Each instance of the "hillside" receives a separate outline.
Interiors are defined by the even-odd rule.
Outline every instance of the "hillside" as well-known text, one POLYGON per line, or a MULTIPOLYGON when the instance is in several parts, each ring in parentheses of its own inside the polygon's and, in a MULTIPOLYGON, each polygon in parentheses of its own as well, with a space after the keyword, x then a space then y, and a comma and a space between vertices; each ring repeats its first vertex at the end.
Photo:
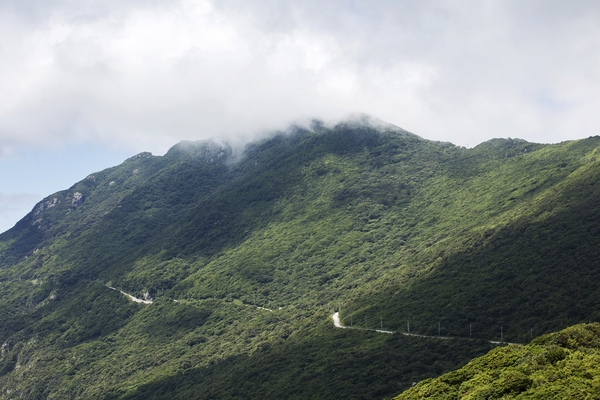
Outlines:
POLYGON ((552 145, 535 144, 516 139, 495 139, 471 149, 429 141, 392 126, 343 123, 331 128, 317 122, 309 129, 296 127, 245 147, 243 152, 215 142, 181 142, 163 156, 142 153, 113 168, 94 173, 67 190, 46 197, 10 231, 0 235, 0 398, 242 398, 255 397, 308 398, 390 398, 417 381, 441 375, 492 349, 491 339, 526 343, 530 338, 577 323, 598 320, 600 311, 597 265, 600 233, 598 137, 552 145), (363 328, 410 329, 412 333, 453 336, 451 341, 333 328, 330 315, 340 309, 344 324, 363 328), (153 300, 152 304, 135 303, 110 287, 153 300))
POLYGON ((600 323, 576 325, 554 334, 544 335, 533 340, 531 344, 525 346, 513 345, 492 350, 489 354, 471 361, 463 368, 443 375, 438 378, 424 381, 394 399, 397 400, 420 399, 498 399, 502 398, 519 399, 559 399, 592 398, 591 395, 600 393, 600 363, 600 323))

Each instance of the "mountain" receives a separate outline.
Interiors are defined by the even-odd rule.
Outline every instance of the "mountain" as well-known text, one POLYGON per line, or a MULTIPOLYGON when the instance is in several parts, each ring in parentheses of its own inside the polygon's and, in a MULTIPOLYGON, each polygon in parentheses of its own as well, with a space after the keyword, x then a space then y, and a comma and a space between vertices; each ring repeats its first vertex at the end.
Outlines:
POLYGON ((315 120, 310 128, 294 127, 239 150, 225 144, 207 141, 178 143, 163 156, 142 153, 117 166, 93 174, 70 188, 47 197, 10 230, 0 236, 0 398, 335 398, 390 398, 417 382, 457 368, 499 345, 489 341, 528 342, 533 337, 599 318, 598 268, 600 233, 598 137, 552 145, 533 144, 517 139, 495 139, 471 149, 426 140, 394 126, 362 119, 329 127, 315 120), (335 329, 330 314, 339 310, 343 323, 356 329, 335 329), (400 335, 405 330, 432 338, 400 335), (392 335, 373 331, 381 328, 398 332, 392 335), (147 302, 135 302, 123 292, 147 302))
POLYGON ((600 394, 600 370, 598 361, 600 357, 600 323, 577 325, 553 334, 544 335, 535 339, 527 346, 513 345, 492 350, 489 354, 471 361, 461 369, 445 374, 438 378, 424 381, 394 399, 396 400, 421 399, 449 399, 472 398, 498 399, 502 398, 519 399, 558 399, 593 398, 591 394, 600 394))

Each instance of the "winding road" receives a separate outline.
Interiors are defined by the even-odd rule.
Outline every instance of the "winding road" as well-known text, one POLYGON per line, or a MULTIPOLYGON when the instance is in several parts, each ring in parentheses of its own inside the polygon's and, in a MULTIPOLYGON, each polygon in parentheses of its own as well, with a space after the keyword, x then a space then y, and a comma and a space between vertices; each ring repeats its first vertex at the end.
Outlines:
MULTIPOLYGON (((452 339, 451 337, 441 336, 431 336, 425 335, 413 334, 406 332, 401 332, 391 331, 380 329, 373 329, 353 327, 349 327, 341 324, 339 312, 335 312, 332 316, 333 323, 336 328, 345 329, 355 329, 360 330, 373 331, 378 333, 389 334, 401 334, 405 336, 439 339, 443 340, 447 340, 452 339)), ((123 291, 107 285, 108 288, 113 290, 118 291, 127 297, 132 301, 143 304, 151 304, 154 302, 151 300, 147 300, 138 298, 130 294, 123 291)), ((517 344, 515 343, 506 342, 500 341, 491 341, 490 339, 489 343, 494 344, 517 344)), ((256 306, 257 309, 267 310, 265 311, 273 312, 273 310, 264 307, 256 306)), ((176 302, 178 301, 174 300, 176 302)))
MULTIPOLYGON (((355 329, 373 331, 380 333, 391 334, 393 334, 398 333, 397 332, 380 329, 372 329, 364 328, 350 327, 342 325, 341 324, 339 316, 339 312, 337 312, 332 315, 333 322, 335 327, 345 329, 355 329)), ((410 336, 422 336, 420 335, 415 335, 406 333, 402 333, 402 334, 410 336)))
MULTIPOLYGON (((137 303, 146 304, 152 304, 153 300, 140 299, 128 293, 110 286, 106 285, 104 285, 108 288, 112 290, 118 291, 127 297, 132 301, 137 303)), ((265 307, 253 305, 241 302, 239 303, 245 306, 255 307, 258 309, 273 312, 274 310, 265 307)), ((180 302, 180 300, 177 300, 173 299, 173 302, 180 302)), ((279 310, 283 309, 283 307, 279 307, 279 310)), ((338 318, 338 322, 339 324, 339 320, 338 318)))
POLYGON ((151 300, 146 300, 137 298, 130 294, 123 291, 110 286, 107 286, 108 288, 113 290, 118 291, 129 298, 133 301, 137 303, 147 304, 151 304, 154 302, 151 300))
MULTIPOLYGON (((414 334, 405 332, 387 331, 389 330, 375 329, 362 328, 354 327, 349 327, 341 324, 339 314, 339 312, 335 312, 332 316, 334 326, 337 328, 346 329, 354 329, 372 331, 380 333, 391 334, 401 334, 405 336, 428 338, 446 340, 454 339, 452 337, 442 336, 433 336, 414 334)), ((492 344, 519 344, 515 343, 500 341, 493 341, 489 340, 488 342, 492 344)))

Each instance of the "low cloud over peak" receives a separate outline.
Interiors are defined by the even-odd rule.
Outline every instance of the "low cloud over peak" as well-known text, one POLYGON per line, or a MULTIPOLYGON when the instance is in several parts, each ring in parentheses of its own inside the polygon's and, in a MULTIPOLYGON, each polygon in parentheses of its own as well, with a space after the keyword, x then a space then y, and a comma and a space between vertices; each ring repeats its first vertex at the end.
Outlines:
POLYGON ((280 128, 294 121, 316 118, 334 121, 354 111, 366 112, 429 139, 474 145, 491 137, 514 136, 544 143, 597 134, 600 80, 598 60, 600 9, 596 2, 567 3, 556 1, 528 3, 513 1, 464 2, 442 1, 377 1, 283 2, 222 0, 126 2, 23 1, 8 1, 0 4, 0 84, 7 95, 0 100, 0 154, 9 152, 9 146, 53 144, 76 141, 100 142, 131 150, 164 153, 175 141, 215 137, 227 140, 249 140, 264 131, 280 128))

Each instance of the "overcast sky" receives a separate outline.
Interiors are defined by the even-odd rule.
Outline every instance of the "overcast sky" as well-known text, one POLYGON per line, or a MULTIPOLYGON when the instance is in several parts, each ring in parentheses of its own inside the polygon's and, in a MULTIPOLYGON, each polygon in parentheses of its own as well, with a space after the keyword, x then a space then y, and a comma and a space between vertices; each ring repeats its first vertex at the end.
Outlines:
POLYGON ((536 142, 557 142, 600 134, 600 1, 577 0, 435 0, 356 1, 348 0, 205 0, 0 0, 0 232, 9 228, 45 195, 67 188, 90 173, 119 163, 129 156, 145 150, 161 155, 175 142, 212 137, 247 141, 262 132, 314 117, 332 121, 356 112, 370 114, 428 139, 448 141, 470 147, 494 137, 517 137, 536 142))

